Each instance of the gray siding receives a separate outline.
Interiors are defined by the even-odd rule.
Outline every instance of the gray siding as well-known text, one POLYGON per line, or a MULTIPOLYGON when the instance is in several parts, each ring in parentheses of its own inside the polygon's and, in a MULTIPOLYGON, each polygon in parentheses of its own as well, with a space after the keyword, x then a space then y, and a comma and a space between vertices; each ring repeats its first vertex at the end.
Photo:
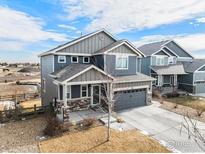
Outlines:
POLYGON ((104 70, 104 56, 102 55, 96 55, 95 57, 94 55, 91 59, 91 63, 95 65, 99 68, 103 70, 104 70))
POLYGON ((99 72, 94 69, 92 69, 84 73, 70 81, 68 82, 75 82, 90 81, 97 81, 104 80, 108 80, 108 77, 103 74, 99 72))
MULTIPOLYGON (((54 57, 54 70, 57 71, 62 69, 67 66, 71 64, 71 57, 73 56, 66 55, 66 63, 58 63, 58 57, 56 54, 54 57)), ((83 56, 78 56, 78 57, 79 62, 77 63, 83 64, 83 56)), ((92 58, 90 58, 90 63, 92 60, 92 58)), ((85 57, 87 57, 86 55, 85 57)))
POLYGON ((189 84, 193 85, 193 74, 191 73, 184 75, 178 75, 178 82, 181 83, 189 84))
POLYGON ((186 51, 185 51, 179 46, 172 41, 173 42, 171 42, 165 45, 168 47, 168 48, 175 52, 178 56, 183 57, 188 57, 192 58, 189 54, 188 55, 186 51))
POLYGON ((200 72, 199 74, 199 72, 197 73, 198 72, 194 73, 194 81, 205 81, 205 72, 203 73, 200 72))
POLYGON ((144 57, 146 58, 142 58, 141 63, 141 71, 142 73, 147 75, 150 76, 151 74, 151 68, 150 70, 151 62, 151 57, 144 57))
POLYGON ((136 56, 129 56, 128 65, 128 69, 126 70, 119 70, 115 68, 116 66, 116 56, 114 55, 106 55, 106 69, 107 69, 106 71, 110 74, 114 76, 132 75, 136 74, 136 56))
POLYGON ((108 53, 120 53, 133 54, 137 54, 133 52, 130 48, 125 45, 122 45, 120 46, 115 49, 114 49, 108 53))
POLYGON ((106 34, 107 33, 102 32, 100 33, 99 33, 82 41, 79 42, 71 46, 57 52, 75 53, 82 53, 82 52, 84 53, 91 54, 115 42, 115 40, 106 34))
POLYGON ((53 98, 57 98, 57 87, 54 83, 53 85, 53 79, 48 75, 53 72, 53 57, 54 59, 53 55, 47 55, 49 56, 45 56, 41 57, 41 84, 43 84, 42 79, 44 78, 46 82, 45 88, 45 92, 42 91, 42 105, 47 105, 54 100, 53 99, 53 98))

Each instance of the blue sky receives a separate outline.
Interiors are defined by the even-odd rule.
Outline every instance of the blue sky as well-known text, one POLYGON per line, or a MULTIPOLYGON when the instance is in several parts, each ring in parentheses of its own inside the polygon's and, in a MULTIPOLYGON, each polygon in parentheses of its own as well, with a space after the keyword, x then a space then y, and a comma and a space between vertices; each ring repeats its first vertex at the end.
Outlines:
POLYGON ((82 34, 86 34, 101 28, 105 28, 115 35, 120 39, 127 39, 137 46, 137 47, 145 43, 169 39, 173 39, 188 51, 192 53, 195 57, 205 58, 205 0, 152 0, 140 0, 142 1, 128 0, 124 1, 120 0, 41 0, 0 0, 0 7, 0 62, 6 61, 9 62, 38 62, 39 60, 37 56, 40 53, 48 50, 58 45, 69 41, 78 37, 82 34))

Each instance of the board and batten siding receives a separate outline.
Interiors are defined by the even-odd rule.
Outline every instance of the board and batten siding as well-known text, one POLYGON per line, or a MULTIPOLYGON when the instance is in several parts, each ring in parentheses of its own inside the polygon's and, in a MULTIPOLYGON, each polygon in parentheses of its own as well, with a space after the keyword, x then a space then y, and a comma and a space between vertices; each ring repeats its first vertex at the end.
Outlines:
POLYGON ((115 40, 105 33, 103 32, 96 34, 84 40, 77 43, 66 48, 56 52, 74 53, 82 53, 82 52, 86 54, 92 54, 97 51, 115 42, 115 40))
MULTIPOLYGON (((110 53, 114 53, 125 54, 137 54, 135 52, 130 49, 130 48, 123 44, 123 45, 120 46, 110 51, 108 52, 110 53)), ((136 55, 136 56, 137 56, 138 55, 136 55)))
POLYGON ((89 70, 86 72, 75 78, 70 81, 69 82, 69 83, 76 82, 92 81, 103 81, 101 80, 106 81, 110 79, 105 75, 101 73, 94 69, 90 69, 92 70, 89 70))
POLYGON ((52 55, 48 55, 46 56, 41 57, 41 85, 43 88, 43 80, 44 78, 46 82, 45 87, 45 93, 42 89, 41 95, 42 93, 42 105, 49 105, 49 103, 53 101, 53 98, 57 98, 58 93, 57 92, 57 86, 53 83, 53 79, 48 75, 54 71, 54 56, 52 55))

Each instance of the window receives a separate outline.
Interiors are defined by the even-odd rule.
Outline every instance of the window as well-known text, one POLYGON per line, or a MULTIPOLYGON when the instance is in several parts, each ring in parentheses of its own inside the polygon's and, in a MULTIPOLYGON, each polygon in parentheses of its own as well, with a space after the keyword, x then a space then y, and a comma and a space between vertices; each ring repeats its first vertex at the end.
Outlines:
POLYGON ((116 69, 128 69, 128 56, 117 56, 116 59, 116 69))
POLYGON ((66 97, 68 99, 72 98, 71 97, 71 86, 67 86, 66 97))
POLYGON ((90 63, 90 57, 83 57, 83 63, 90 63))
POLYGON ((58 56, 58 63, 66 63, 66 56, 58 56))
POLYGON ((156 60, 156 65, 159 66, 164 65, 165 61, 164 60, 165 57, 157 57, 156 60))
POLYGON ((46 81, 44 77, 42 80, 42 88, 43 92, 46 92, 46 81))
POLYGON ((81 88, 81 97, 88 97, 88 85, 82 85, 81 88))
POLYGON ((72 56, 71 59, 71 63, 78 63, 78 57, 76 56, 72 56))

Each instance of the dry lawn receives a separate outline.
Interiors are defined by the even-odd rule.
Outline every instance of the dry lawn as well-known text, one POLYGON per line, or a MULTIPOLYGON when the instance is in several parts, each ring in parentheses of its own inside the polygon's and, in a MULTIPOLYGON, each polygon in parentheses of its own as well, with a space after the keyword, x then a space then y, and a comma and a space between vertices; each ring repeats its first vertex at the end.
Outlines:
POLYGON ((67 133, 62 136, 54 138, 53 138, 40 142, 39 146, 41 151, 41 152, 48 153, 60 153, 83 152, 108 153, 119 152, 144 152, 161 153, 165 153, 169 152, 166 148, 162 146, 156 141, 147 136, 145 136, 137 131, 138 130, 133 130, 124 132, 120 132, 115 130, 111 130, 111 140, 108 142, 106 142, 106 127, 102 126, 98 126, 100 127, 91 128, 88 130, 77 132, 67 133))
POLYGON ((40 136, 43 135, 43 129, 45 128, 46 122, 44 117, 38 117, 36 118, 23 121, 12 122, 10 123, 5 123, 5 126, 0 126, 0 153, 7 152, 12 153, 16 152, 20 153, 25 152, 33 153, 35 152, 39 152, 38 142, 36 139, 36 137, 40 135, 40 136))
POLYGON ((35 104, 37 108, 38 107, 41 106, 41 99, 33 99, 35 100, 30 100, 19 103, 21 104, 19 105, 23 108, 29 108, 34 107, 35 104))
POLYGON ((170 102, 186 106, 190 107, 197 110, 201 110, 205 111, 205 99, 203 98, 200 99, 200 98, 188 96, 181 96, 179 97, 167 99, 166 100, 170 102))

